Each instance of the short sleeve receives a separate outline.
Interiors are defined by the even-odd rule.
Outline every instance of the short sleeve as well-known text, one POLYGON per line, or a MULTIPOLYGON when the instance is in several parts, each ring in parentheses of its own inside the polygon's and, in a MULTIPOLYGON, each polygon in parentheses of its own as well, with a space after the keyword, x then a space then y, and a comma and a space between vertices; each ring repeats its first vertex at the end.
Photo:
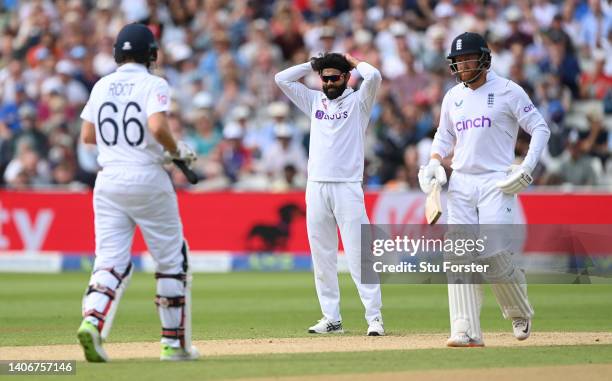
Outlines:
POLYGON ((93 97, 91 97, 85 105, 80 115, 80 118, 86 121, 91 123, 95 123, 95 117, 92 102, 93 97))
POLYGON ((149 94, 146 107, 146 113, 147 117, 159 112, 166 112, 169 110, 170 100, 170 89, 168 83, 164 80, 160 78, 158 82, 154 86, 149 94))

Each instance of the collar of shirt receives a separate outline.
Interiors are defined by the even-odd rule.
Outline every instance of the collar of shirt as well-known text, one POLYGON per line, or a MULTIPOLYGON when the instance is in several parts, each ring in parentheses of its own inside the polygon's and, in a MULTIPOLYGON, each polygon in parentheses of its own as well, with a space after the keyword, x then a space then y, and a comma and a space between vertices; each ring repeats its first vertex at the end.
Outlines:
POLYGON ((492 70, 490 70, 485 74, 487 75, 486 82, 489 82, 497 78, 498 77, 496 73, 492 70))
POLYGON ((130 63, 132 62, 123 64, 116 69, 117 72, 131 72, 129 71, 136 72, 145 72, 148 70, 147 69, 144 65, 136 63, 130 63))
POLYGON ((461 85, 462 90, 467 91, 473 92, 478 91, 482 88, 486 87, 491 82, 497 78, 498 78, 497 74, 492 70, 488 70, 486 73, 486 81, 481 86, 474 90, 470 88, 465 86, 461 85))
POLYGON ((352 88, 348 87, 347 87, 343 93, 339 97, 332 100, 329 100, 325 94, 326 93, 322 93, 324 98, 330 101, 330 102, 334 102, 339 101, 343 99, 355 91, 352 88))

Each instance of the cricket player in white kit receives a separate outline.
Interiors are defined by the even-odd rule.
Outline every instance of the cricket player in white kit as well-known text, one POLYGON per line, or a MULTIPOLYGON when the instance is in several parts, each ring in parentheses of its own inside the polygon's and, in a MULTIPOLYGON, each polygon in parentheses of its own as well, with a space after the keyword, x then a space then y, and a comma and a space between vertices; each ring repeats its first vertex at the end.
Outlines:
POLYGON ((328 53, 306 63, 294 66, 276 74, 275 81, 283 92, 294 102, 297 107, 311 118, 310 141, 306 195, 308 237, 312 255, 316 289, 323 316, 320 321, 308 329, 310 333, 343 333, 340 309, 340 299, 337 270, 338 238, 337 229, 339 228, 350 272, 365 308, 365 317, 368 324, 367 336, 383 336, 384 332, 381 310, 381 292, 379 284, 361 284, 361 224, 370 224, 365 209, 362 185, 364 166, 364 152, 365 134, 376 93, 381 83, 381 74, 377 69, 367 63, 359 61, 347 54, 328 53), (298 81, 314 70, 321 76, 323 92, 308 88, 298 81), (351 69, 356 69, 363 81, 358 91, 347 87, 351 69))
POLYGON ((143 24, 129 24, 119 32, 114 47, 115 59, 119 65, 118 69, 97 82, 81 115, 83 120, 81 138, 84 143, 97 144, 99 152, 98 161, 102 169, 96 180, 93 199, 95 218, 96 257, 93 270, 83 302, 83 321, 77 333, 87 360, 93 362, 104 362, 109 360, 101 342, 108 336, 118 304, 132 274, 131 249, 135 226, 139 226, 152 256, 156 263, 157 294, 156 301, 162 326, 162 360, 187 360, 197 358, 197 349, 191 346, 190 283, 188 268, 188 248, 183 236, 176 195, 169 177, 163 167, 164 159, 180 160, 189 165, 196 155, 188 148, 175 142, 167 126, 166 113, 170 104, 169 86, 165 80, 149 73, 148 68, 157 58, 157 46, 152 32, 143 24))
MULTIPOLYGON (((550 133, 546 123, 523 89, 512 81, 498 76, 490 70, 491 58, 490 51, 483 37, 475 33, 463 33, 454 39, 448 58, 451 62, 450 67, 460 83, 448 91, 442 102, 440 121, 431 150, 431 159, 428 165, 421 168, 419 175, 420 186, 425 193, 430 193, 434 179, 442 185, 446 182, 446 174, 440 162, 454 151, 447 203, 449 224, 511 224, 517 201, 516 194, 526 188, 532 181, 531 173, 547 143, 550 133), (527 155, 520 165, 514 165, 514 152, 519 126, 532 136, 527 155)), ((532 317, 534 312, 528 300, 524 273, 513 264, 510 250, 501 249, 486 253, 479 261, 490 266, 491 270, 482 275, 490 283, 505 319, 512 319, 514 335, 518 340, 525 340, 530 334, 532 317)), ((453 284, 449 283, 448 287, 451 333, 447 345, 454 347, 484 346, 480 323, 480 311, 482 300, 482 289, 480 284, 453 284)))

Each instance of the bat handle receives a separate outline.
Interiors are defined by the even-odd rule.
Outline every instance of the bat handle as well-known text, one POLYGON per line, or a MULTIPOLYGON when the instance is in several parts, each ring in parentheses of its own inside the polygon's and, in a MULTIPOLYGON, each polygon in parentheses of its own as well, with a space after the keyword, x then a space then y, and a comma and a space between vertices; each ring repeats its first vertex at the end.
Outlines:
POLYGON ((197 184, 198 182, 198 177, 196 173, 188 167, 186 163, 182 160, 174 159, 173 162, 182 172, 186 177, 190 184, 197 184))

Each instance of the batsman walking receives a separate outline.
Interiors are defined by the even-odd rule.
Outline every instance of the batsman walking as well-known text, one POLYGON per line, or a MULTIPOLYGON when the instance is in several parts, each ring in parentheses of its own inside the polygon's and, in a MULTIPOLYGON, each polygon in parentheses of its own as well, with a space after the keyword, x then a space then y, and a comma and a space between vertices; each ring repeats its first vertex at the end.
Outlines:
POLYGON ((157 60, 157 46, 152 32, 143 24, 129 24, 119 32, 114 47, 114 56, 119 68, 97 82, 81 115, 82 120, 81 140, 85 143, 96 144, 99 151, 98 161, 102 169, 96 180, 93 198, 95 221, 96 256, 92 274, 83 301, 83 320, 77 334, 87 360, 93 362, 109 361, 101 342, 108 336, 121 297, 129 282, 133 268, 130 257, 134 228, 139 225, 149 251, 156 263, 157 296, 155 300, 162 325, 161 360, 194 360, 198 355, 197 349, 191 346, 190 279, 188 264, 188 248, 183 235, 176 196, 169 177, 163 167, 164 160, 175 160, 189 165, 195 158, 195 154, 186 146, 175 141, 168 128, 166 115, 170 102, 169 86, 165 80, 149 73, 148 68, 157 60))
POLYGON ((361 284, 361 224, 369 224, 364 203, 364 195, 361 183, 363 178, 365 133, 369 122, 371 109, 378 89, 381 83, 381 74, 376 68, 347 54, 329 53, 305 63, 294 66, 276 74, 275 80, 280 88, 300 110, 311 118, 308 170, 308 180, 306 190, 307 228, 313 263, 316 289, 323 316, 318 323, 309 328, 310 334, 343 333, 337 270, 338 238, 337 228, 339 228, 350 272, 366 311, 365 316, 368 325, 367 336, 383 336, 384 332, 381 310, 382 303, 380 284, 361 284), (298 81, 314 70, 319 74, 323 83, 321 92, 307 87, 298 81), (353 68, 364 78, 358 91, 347 86, 353 68))
MULTIPOLYGON (((512 224, 518 193, 526 188, 532 181, 531 175, 551 134, 546 123, 523 89, 512 81, 498 76, 490 69, 491 55, 485 39, 477 33, 464 33, 454 38, 449 56, 451 72, 456 76, 459 83, 448 91, 442 102, 440 121, 431 149, 431 160, 418 174, 421 189, 426 193, 430 193, 435 179, 442 186, 447 180, 441 161, 453 152, 452 165, 453 170, 448 189, 448 223, 469 225, 488 224, 512 224), (531 135, 528 153, 520 165, 513 165, 515 158, 514 153, 519 127, 531 135)), ((512 319, 513 333, 518 340, 529 338, 534 311, 528 300, 525 275, 513 262, 511 250, 503 245, 482 255, 477 261, 490 265, 490 270, 482 275, 491 286, 505 318, 512 319)), ((468 281, 463 284, 448 284, 451 334, 446 345, 453 347, 484 346, 480 323, 480 310, 482 302, 482 289, 480 284, 472 284, 468 281)))

